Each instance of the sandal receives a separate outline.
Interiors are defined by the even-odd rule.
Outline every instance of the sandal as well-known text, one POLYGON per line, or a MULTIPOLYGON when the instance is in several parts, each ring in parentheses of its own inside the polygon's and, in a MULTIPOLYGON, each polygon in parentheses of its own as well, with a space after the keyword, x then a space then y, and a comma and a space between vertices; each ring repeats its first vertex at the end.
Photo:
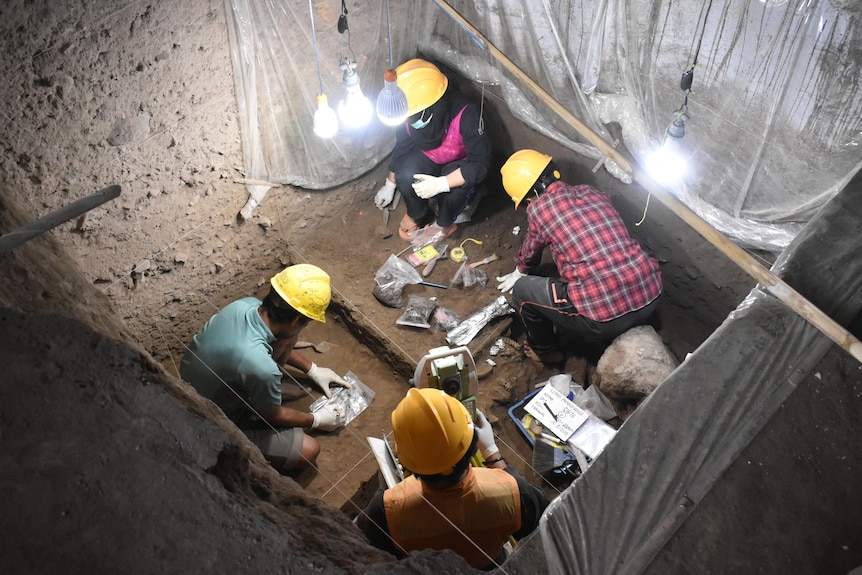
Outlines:
POLYGON ((413 237, 419 229, 418 223, 405 213, 399 226, 399 236, 406 241, 411 241, 413 237))
POLYGON ((439 243, 451 235, 457 228, 457 224, 453 223, 449 228, 443 228, 435 223, 426 226, 411 236, 411 240, 415 248, 420 248, 425 246, 439 243))

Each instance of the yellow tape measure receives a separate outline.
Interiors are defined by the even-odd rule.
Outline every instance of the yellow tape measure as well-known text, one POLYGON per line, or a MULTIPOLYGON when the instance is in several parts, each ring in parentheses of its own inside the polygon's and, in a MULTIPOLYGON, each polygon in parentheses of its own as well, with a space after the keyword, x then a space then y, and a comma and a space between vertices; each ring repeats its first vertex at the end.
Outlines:
POLYGON ((454 248, 450 251, 449 258, 456 263, 460 263, 465 260, 467 256, 463 246, 466 242, 471 241, 477 245, 481 245, 484 243, 482 241, 471 238, 467 238, 457 247, 454 248))

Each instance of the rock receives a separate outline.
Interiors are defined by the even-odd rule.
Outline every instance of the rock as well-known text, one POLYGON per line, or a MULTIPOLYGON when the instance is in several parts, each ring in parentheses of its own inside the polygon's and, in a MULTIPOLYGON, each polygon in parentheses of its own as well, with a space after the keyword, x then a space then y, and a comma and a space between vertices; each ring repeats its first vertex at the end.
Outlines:
POLYGON ((659 336, 651 326, 637 326, 616 338, 602 355, 597 364, 597 372, 600 379, 599 389, 610 398, 619 401, 641 400, 654 391, 663 380, 674 370, 678 363, 666 347, 659 336))
POLYGON ((145 271, 150 269, 151 265, 151 261, 148 259, 143 259, 133 265, 132 271, 136 273, 141 274, 145 271))
POLYGON ((107 142, 112 146, 121 146, 137 140, 150 131, 150 115, 146 113, 142 113, 130 120, 125 118, 116 121, 110 133, 107 138, 107 142))
POLYGON ((392 236, 392 232, 383 224, 380 224, 375 227, 374 233, 378 239, 386 239, 392 236))
POLYGON ((188 256, 186 253, 182 252, 177 252, 174 256, 174 262, 178 264, 185 264, 188 260, 188 256))

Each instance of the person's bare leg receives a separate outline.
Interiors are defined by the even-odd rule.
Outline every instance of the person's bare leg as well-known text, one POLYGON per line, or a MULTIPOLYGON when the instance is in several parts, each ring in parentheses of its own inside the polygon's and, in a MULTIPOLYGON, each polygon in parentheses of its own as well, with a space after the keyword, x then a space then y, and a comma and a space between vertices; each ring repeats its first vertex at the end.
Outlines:
POLYGON ((564 354, 560 351, 553 351, 543 356, 539 356, 526 342, 523 346, 525 356, 529 359, 536 362, 550 364, 560 364, 565 358, 564 354))
POLYGON ((305 434, 304 434, 300 457, 296 464, 296 469, 300 469, 314 466, 321 449, 320 443, 314 438, 305 434))

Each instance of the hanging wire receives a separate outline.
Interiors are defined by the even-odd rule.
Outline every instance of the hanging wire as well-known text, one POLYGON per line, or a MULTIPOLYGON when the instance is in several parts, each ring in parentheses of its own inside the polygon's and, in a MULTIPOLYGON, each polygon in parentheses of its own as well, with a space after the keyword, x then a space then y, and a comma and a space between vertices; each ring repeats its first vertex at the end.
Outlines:
POLYGON ((312 0, 309 0, 309 9, 311 24, 312 35, 315 58, 318 78, 319 82, 319 93, 323 94, 323 89, 322 80, 319 62, 318 49, 316 38, 316 34, 313 15, 313 9, 312 0))
POLYGON ((356 62, 356 57, 351 45, 349 27, 347 19, 348 10, 347 9, 345 0, 342 0, 342 7, 337 26, 340 37, 339 46, 339 57, 340 63, 344 63, 343 50, 343 42, 345 31, 347 34, 347 47, 350 53, 351 62, 356 62))
POLYGON ((389 0, 387 0, 386 3, 387 30, 388 41, 389 57, 389 68, 392 69, 394 68, 393 54, 392 47, 391 24, 390 17, 390 9, 389 0))

